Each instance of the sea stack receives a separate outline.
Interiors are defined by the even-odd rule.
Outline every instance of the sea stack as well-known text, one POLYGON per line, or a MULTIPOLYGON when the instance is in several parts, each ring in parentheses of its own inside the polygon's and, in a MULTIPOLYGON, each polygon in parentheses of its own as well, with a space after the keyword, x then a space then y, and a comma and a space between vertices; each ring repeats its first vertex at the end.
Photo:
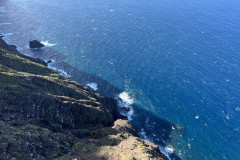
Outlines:
POLYGON ((33 49, 44 47, 44 46, 45 45, 40 42, 36 40, 31 41, 29 42, 29 46, 32 50, 33 49))

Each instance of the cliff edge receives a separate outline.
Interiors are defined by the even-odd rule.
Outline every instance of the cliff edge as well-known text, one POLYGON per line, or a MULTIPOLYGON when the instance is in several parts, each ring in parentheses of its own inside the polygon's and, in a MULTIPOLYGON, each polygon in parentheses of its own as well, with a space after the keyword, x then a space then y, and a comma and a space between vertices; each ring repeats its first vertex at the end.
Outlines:
POLYGON ((20 160, 28 160, 32 159, 39 160, 48 160, 55 159, 64 160, 103 159, 123 160, 134 159, 150 159, 163 160, 167 159, 159 150, 157 145, 140 139, 131 125, 126 120, 122 120, 118 110, 116 101, 111 97, 98 94, 91 89, 69 79, 55 71, 47 67, 47 65, 44 61, 23 55, 17 51, 15 46, 6 44, 0 37, 0 160, 7 160, 11 159, 20 160))

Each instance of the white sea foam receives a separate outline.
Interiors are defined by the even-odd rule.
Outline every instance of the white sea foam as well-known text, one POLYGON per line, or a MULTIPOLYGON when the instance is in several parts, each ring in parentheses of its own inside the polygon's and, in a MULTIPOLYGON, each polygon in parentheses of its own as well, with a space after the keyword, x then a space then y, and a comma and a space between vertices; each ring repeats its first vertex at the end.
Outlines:
POLYGON ((132 106, 129 105, 121 100, 119 100, 118 103, 119 106, 124 109, 125 108, 129 110, 128 112, 124 110, 122 111, 120 111, 122 115, 126 116, 127 118, 128 116, 128 120, 131 121, 132 119, 133 113, 134 115, 134 111, 132 107, 132 106))
POLYGON ((98 88, 97 84, 92 82, 93 83, 87 83, 86 86, 87 86, 94 90, 94 91, 98 90, 98 88))
MULTIPOLYGON (((160 145, 157 146, 159 146, 159 150, 170 160, 172 160, 170 157, 170 155, 174 152, 174 148, 170 145, 164 147, 160 145)), ((141 139, 149 141, 151 141, 151 139, 149 139, 144 129, 142 128, 140 132, 138 133, 141 139)), ((156 135, 153 134, 154 138, 156 135)), ((158 137, 157 139, 159 140, 158 137)))
POLYGON ((229 121, 230 117, 229 112, 226 116, 226 117, 229 121))
POLYGON ((59 72, 61 74, 69 78, 72 77, 65 71, 60 69, 56 69, 55 67, 55 70, 59 72))
POLYGON ((120 107, 124 110, 120 112, 122 113, 121 114, 128 117, 128 120, 131 121, 132 119, 132 117, 134 113, 133 107, 132 106, 134 102, 133 98, 131 98, 127 92, 123 92, 119 94, 118 97, 118 103, 119 107, 120 107), (129 111, 126 111, 127 110, 129 111))
MULTIPOLYGON (((56 61, 52 60, 51 59, 52 63, 51 63, 47 66, 52 69, 57 71, 57 73, 58 71, 60 75, 61 74, 69 78, 71 77, 66 71, 59 69, 53 66, 53 63, 56 61)), ((46 61, 45 60, 45 62, 46 62, 46 61)))
POLYGON ((2 37, 3 35, 2 39, 7 43, 9 43, 9 38, 8 37, 13 35, 15 33, 1 33, 2 37))
POLYGON ((6 36, 11 36, 15 33, 2 33, 3 36, 8 37, 6 36))
POLYGON ((166 152, 172 154, 174 151, 174 147, 170 145, 169 145, 164 148, 166 152))
POLYGON ((99 29, 97 28, 91 28, 95 31, 97 31, 99 29))
POLYGON ((170 160, 171 160, 170 156, 174 151, 174 150, 173 146, 169 145, 165 147, 159 147, 159 149, 160 149, 162 153, 164 153, 165 156, 170 160))
POLYGON ((133 105, 133 100, 129 95, 127 92, 123 92, 119 94, 119 97, 121 100, 129 105, 133 105))
POLYGON ((42 44, 48 47, 51 47, 56 45, 57 44, 51 43, 48 42, 50 41, 41 41, 42 44))
MULTIPOLYGON (((159 146, 159 150, 170 160, 171 160, 170 155, 174 152, 174 148, 170 145, 164 147, 160 145, 159 146)), ((144 129, 142 128, 140 132, 139 133, 141 139, 151 141, 148 137, 144 129)))
POLYGON ((110 9, 109 12, 114 12, 114 10, 110 9))
POLYGON ((142 128, 140 132, 139 133, 140 137, 145 140, 148 140, 147 137, 146 133, 143 128, 142 128))
POLYGON ((160 151, 170 160, 171 160, 170 156, 173 152, 172 153, 172 149, 170 149, 167 147, 159 146, 160 151))

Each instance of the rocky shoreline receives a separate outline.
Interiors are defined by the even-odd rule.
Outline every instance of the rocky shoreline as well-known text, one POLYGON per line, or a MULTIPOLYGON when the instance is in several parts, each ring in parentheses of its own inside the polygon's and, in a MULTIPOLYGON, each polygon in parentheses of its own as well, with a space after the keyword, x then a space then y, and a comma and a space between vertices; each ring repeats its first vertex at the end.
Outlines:
POLYGON ((160 151, 157 145, 139 138, 136 132, 133 128, 121 115, 118 110, 117 103, 112 97, 98 94, 88 87, 86 87, 72 80, 47 67, 47 63, 41 60, 23 55, 17 51, 16 46, 9 45, 0 37, 0 136, 0 160, 7 160, 11 159, 22 160, 29 159, 42 160, 59 159, 63 160, 98 159, 150 159, 165 160, 167 159, 160 151))

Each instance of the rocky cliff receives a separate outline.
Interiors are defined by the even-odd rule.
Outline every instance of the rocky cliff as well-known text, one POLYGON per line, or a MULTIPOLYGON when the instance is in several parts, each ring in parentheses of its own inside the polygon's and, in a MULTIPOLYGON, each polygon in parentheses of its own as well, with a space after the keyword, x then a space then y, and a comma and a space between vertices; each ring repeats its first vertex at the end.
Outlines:
POLYGON ((17 51, 15 46, 6 44, 0 37, 0 160, 7 160, 11 159, 22 160, 28 160, 32 159, 39 160, 45 160, 58 159, 62 160, 99 159, 160 159, 158 160, 167 159, 159 150, 157 146, 150 142, 139 139, 135 131, 129 123, 125 120, 121 120, 121 116, 118 110, 116 101, 111 97, 98 94, 91 89, 83 86, 69 79, 55 71, 47 67, 47 64, 39 59, 32 58, 21 54, 17 51))

